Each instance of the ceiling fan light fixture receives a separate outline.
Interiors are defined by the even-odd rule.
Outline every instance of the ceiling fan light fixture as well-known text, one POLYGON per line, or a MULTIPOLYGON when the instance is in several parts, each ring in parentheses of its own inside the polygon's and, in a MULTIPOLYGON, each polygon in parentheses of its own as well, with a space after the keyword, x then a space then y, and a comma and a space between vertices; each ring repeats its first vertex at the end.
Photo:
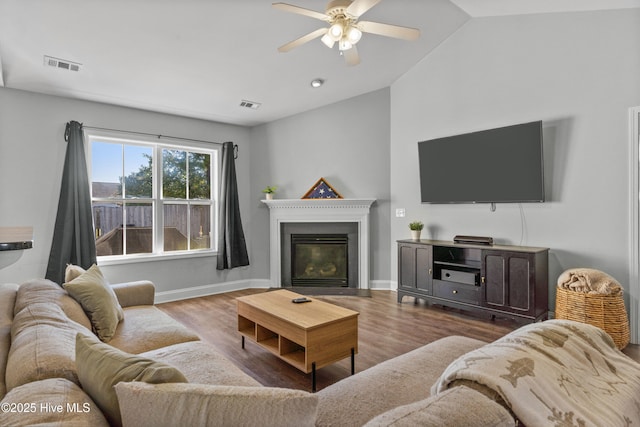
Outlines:
POLYGON ((330 36, 328 32, 321 38, 321 40, 328 48, 332 49, 335 43, 335 40, 330 36))
POLYGON ((357 28, 353 26, 351 26, 347 29, 346 36, 347 40, 353 44, 354 46, 360 40, 362 36, 362 32, 357 28))
POLYGON ((328 33, 331 38, 335 41, 339 41, 342 37, 344 33, 344 29, 342 23, 338 22, 337 22, 330 26, 328 33))
POLYGON ((352 48, 353 46, 353 44, 345 37, 343 37, 339 42, 339 50, 342 51, 348 50, 352 48))

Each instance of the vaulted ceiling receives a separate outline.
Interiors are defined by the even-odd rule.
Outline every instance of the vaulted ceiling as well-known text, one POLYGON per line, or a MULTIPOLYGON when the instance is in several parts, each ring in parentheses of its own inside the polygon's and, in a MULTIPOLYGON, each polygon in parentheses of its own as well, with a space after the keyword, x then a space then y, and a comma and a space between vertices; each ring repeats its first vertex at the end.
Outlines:
MULTIPOLYGON (((322 21, 273 9, 269 0, 109 0, 1 0, 0 5, 0 86, 248 126, 266 122, 389 86, 469 20, 479 17, 532 13, 550 13, 605 9, 640 7, 640 0, 384 0, 366 13, 362 19, 418 28, 422 37, 411 42, 366 33, 358 44, 361 63, 352 67, 346 66, 337 49, 329 49, 316 39, 287 53, 278 53, 277 47, 323 26, 322 21), (71 71, 50 65, 45 56, 78 66, 79 71, 71 71), (316 90, 309 85, 314 78, 322 78, 326 83, 316 90), (243 99, 261 105, 256 109, 241 107, 243 99)), ((325 0, 286 0, 292 4, 322 12, 327 4, 325 0)))

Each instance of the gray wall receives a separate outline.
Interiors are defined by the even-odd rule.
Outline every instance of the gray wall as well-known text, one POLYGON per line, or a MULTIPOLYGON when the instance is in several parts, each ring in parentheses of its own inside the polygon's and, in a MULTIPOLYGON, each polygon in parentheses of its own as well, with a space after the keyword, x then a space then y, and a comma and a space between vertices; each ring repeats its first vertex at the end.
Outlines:
MULTIPOLYGON (((555 285, 556 278, 566 268, 587 266, 606 270, 628 287, 628 149, 628 108, 640 105, 640 51, 640 10, 516 16, 475 19, 469 22, 420 63, 391 86, 391 208, 406 207, 407 218, 391 218, 391 241, 409 236, 407 224, 412 219, 423 220, 428 229, 425 237, 450 240, 457 234, 492 236, 502 243, 550 247, 550 286, 555 285), (487 205, 420 205, 417 153, 417 141, 539 119, 544 120, 546 204, 522 204, 523 219, 518 204, 501 204, 493 214, 487 205)), ((392 271, 396 271, 396 261, 392 256, 392 271)), ((552 290, 550 297, 552 306, 556 296, 552 290)))
MULTIPOLYGON (((249 140, 250 132, 247 128, 126 108, 0 88, 0 226, 34 226, 34 248, 29 250, 0 252, 0 282, 19 282, 38 277, 44 277, 53 233, 66 146, 63 136, 66 122, 73 120, 92 126, 128 130, 218 142, 232 141, 239 145, 239 158, 236 164, 239 183, 240 203, 244 212, 248 212, 250 181, 249 167, 251 154, 249 140)), ((158 291, 163 291, 254 278, 251 267, 236 269, 231 272, 216 272, 214 257, 132 263, 102 267, 108 280, 113 283, 141 279, 149 279, 155 282, 158 291)), ((248 241, 251 246, 251 224, 248 217, 243 219, 248 241)))
POLYGON ((269 255, 268 251, 269 233, 268 208, 258 200, 264 198, 261 190, 267 185, 278 185, 277 198, 299 199, 320 177, 324 177, 334 188, 346 198, 376 198, 377 202, 372 206, 370 219, 371 237, 371 263, 370 280, 383 282, 372 286, 387 286, 390 279, 389 216, 390 185, 389 180, 390 133, 389 122, 389 89, 387 88, 253 128, 251 137, 252 145, 252 158, 251 162, 252 178, 251 198, 253 239, 257 247, 264 248, 263 252, 255 254, 253 262, 259 277, 269 277, 269 255))

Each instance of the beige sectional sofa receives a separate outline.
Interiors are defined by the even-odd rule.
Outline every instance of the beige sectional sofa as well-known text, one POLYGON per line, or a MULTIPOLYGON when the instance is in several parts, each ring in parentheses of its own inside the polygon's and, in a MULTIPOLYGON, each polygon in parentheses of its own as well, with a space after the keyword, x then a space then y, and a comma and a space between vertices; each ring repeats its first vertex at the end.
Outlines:
MULTIPOLYGON (((0 425, 100 426, 105 425, 145 426, 204 425, 318 426, 445 425, 503 426, 514 425, 515 419, 505 402, 461 377, 449 388, 443 384, 443 376, 459 357, 484 349, 487 343, 464 337, 447 337, 346 378, 313 394, 298 390, 264 387, 225 358, 212 346, 201 341, 198 336, 154 306, 154 285, 145 281, 112 286, 124 316, 108 343, 101 342, 92 331, 95 327, 81 305, 57 284, 39 278, 21 285, 0 284, 0 425), (439 381, 442 390, 431 389, 439 381)), ((638 366, 629 361, 632 374, 638 366)), ((640 405, 626 396, 626 403, 640 405)), ((628 363, 622 359, 613 363, 628 363)), ((640 372, 635 379, 640 384, 640 372)))
MULTIPOLYGON (((76 337, 78 333, 93 337, 91 323, 80 305, 62 287, 48 280, 38 279, 20 285, 8 284, 0 285, 0 393, 4 405, 0 414, 0 425, 29 425, 43 423, 54 425, 108 425, 100 409, 82 389, 76 369, 76 337), (52 406, 63 404, 63 411, 52 406), (87 411, 83 411, 85 402, 89 404, 87 411), (53 409, 48 410, 46 404, 51 404, 53 409), (69 412, 66 403, 72 404, 69 412)), ((188 381, 223 385, 260 386, 257 382, 219 354, 214 348, 202 342, 197 335, 154 306, 155 289, 152 283, 142 281, 131 283, 114 285, 113 288, 124 311, 124 320, 119 323, 116 333, 109 345, 118 349, 172 365, 182 372, 188 381)))

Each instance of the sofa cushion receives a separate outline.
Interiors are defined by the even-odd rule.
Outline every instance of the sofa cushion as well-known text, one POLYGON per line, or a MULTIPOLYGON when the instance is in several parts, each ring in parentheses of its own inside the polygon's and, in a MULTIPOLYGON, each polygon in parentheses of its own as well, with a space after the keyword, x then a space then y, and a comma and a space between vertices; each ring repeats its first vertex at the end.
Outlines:
POLYGON ((59 306, 70 319, 81 324, 90 330, 91 328, 91 323, 80 304, 73 298, 58 284, 45 279, 35 279, 21 284, 17 293, 14 309, 14 315, 30 305, 38 303, 45 303, 49 304, 53 303, 59 306))
POLYGON ((0 284, 0 400, 6 393, 5 374, 8 356, 10 350, 11 340, 11 327, 13 319, 13 313, 18 284, 0 284))
POLYGON ((244 372, 209 344, 199 341, 194 341, 172 345, 140 354, 141 356, 166 363, 175 367, 181 371, 190 383, 218 385, 261 386, 260 383, 244 372))
POLYGON ((89 270, 69 282, 64 283, 63 287, 75 299, 81 304, 85 312, 91 321, 93 329, 97 335, 102 341, 107 342, 112 338, 120 321, 124 318, 124 314, 115 294, 102 274, 98 266, 94 264, 89 270))
POLYGON ((135 281, 116 284, 112 284, 111 287, 115 293, 122 308, 139 305, 153 305, 155 297, 155 286, 152 281, 144 280, 135 281))
POLYGON ((369 427, 381 427, 385 426, 404 427, 424 426, 443 427, 458 427, 463 426, 486 427, 508 427, 515 426, 515 421, 505 408, 475 391, 466 387, 460 386, 423 400, 395 408, 374 418, 364 426, 369 427))
POLYGON ((317 406, 317 397, 305 391, 281 388, 260 387, 223 386, 196 384, 164 384, 152 385, 135 382, 117 384, 115 388, 120 404, 124 426, 147 427, 172 426, 239 426, 284 427, 288 426, 295 427, 314 426, 317 406))
POLYGON ((2 401, 2 405, 8 404, 9 410, 13 407, 16 411, 0 410, 0 426, 46 426, 83 427, 87 426, 108 427, 108 423, 104 416, 90 397, 77 385, 65 379, 59 378, 52 378, 44 380, 32 382, 13 389, 8 393, 2 401))
POLYGON ((78 377, 83 388, 94 400, 103 411, 112 425, 121 425, 120 410, 113 386, 122 381, 140 381, 152 383, 179 382, 184 382, 188 380, 176 369, 166 364, 135 355, 128 354, 101 342, 92 337, 78 334, 76 338, 76 361, 78 377))
POLYGON ((11 330, 11 336, 12 342, 7 363, 6 378, 6 384, 8 390, 29 382, 51 378, 65 378, 73 382, 78 383, 75 365, 75 340, 76 334, 81 333, 92 335, 90 331, 77 323, 70 321, 60 307, 55 304, 35 303, 25 308, 15 315, 11 330))
POLYGON ((487 344, 475 339, 458 336, 450 336, 436 341, 372 367, 355 375, 343 379, 317 392, 319 398, 317 426, 361 426, 374 417, 398 406, 415 402, 429 397, 431 386, 449 364, 463 354, 487 344))
POLYGON ((136 354, 183 342, 194 341, 201 339, 198 335, 177 321, 154 306, 143 305, 124 308, 125 318, 118 326, 114 337, 109 344, 126 352, 136 354))

